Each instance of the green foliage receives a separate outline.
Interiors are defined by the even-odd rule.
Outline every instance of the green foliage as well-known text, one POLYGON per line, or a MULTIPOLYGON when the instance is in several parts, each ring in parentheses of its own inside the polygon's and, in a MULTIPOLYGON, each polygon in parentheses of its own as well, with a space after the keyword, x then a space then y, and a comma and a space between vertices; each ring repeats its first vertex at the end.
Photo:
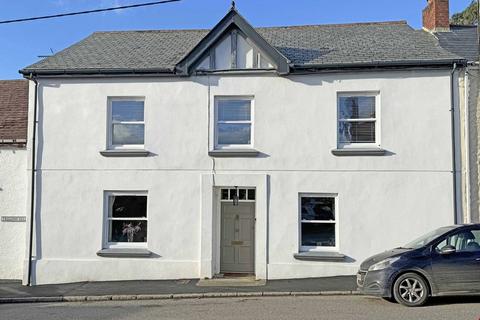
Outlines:
POLYGON ((471 4, 463 11, 459 13, 454 14, 451 19, 451 23, 453 24, 460 25, 471 25, 478 24, 479 19, 478 14, 478 1, 476 0, 472 0, 471 4))

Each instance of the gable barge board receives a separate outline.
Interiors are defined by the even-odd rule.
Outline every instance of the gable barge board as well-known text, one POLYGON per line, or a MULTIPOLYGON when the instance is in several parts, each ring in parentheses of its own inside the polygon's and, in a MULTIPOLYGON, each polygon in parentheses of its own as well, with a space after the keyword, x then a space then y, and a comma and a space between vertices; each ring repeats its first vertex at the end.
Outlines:
POLYGON ((285 57, 276 49, 269 44, 233 7, 222 20, 187 54, 176 66, 176 70, 179 74, 190 75, 192 67, 208 53, 210 48, 225 34, 236 27, 250 39, 267 57, 271 59, 273 63, 277 65, 277 72, 282 75, 289 73, 290 69, 289 60, 285 57))

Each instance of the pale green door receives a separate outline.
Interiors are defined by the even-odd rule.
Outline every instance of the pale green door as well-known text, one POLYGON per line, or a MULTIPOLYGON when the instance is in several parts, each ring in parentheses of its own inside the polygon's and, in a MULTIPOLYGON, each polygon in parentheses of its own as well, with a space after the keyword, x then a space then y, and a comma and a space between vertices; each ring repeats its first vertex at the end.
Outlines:
POLYGON ((254 273, 254 250, 255 216, 255 204, 252 202, 241 202, 236 206, 231 203, 225 202, 221 204, 221 254, 220 269, 221 273, 254 273))

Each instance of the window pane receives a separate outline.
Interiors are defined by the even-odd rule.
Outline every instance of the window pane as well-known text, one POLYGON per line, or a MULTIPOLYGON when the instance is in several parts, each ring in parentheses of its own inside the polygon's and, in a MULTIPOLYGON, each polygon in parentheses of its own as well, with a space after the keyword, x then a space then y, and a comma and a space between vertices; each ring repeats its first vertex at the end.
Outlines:
POLYGON ((301 197, 301 220, 314 220, 335 221, 335 198, 315 197, 301 197))
POLYGON ((251 143, 251 124, 218 124, 218 145, 229 145, 231 144, 238 145, 246 144, 247 145, 251 143))
POLYGON ((144 121, 144 101, 112 101, 112 117, 113 121, 144 121))
POLYGON ((251 121, 251 100, 218 100, 218 121, 251 121))
POLYGON ((480 230, 466 230, 450 236, 440 243, 436 248, 437 251, 440 251, 444 246, 449 245, 454 246, 458 252, 480 252, 480 230))
POLYGON ((339 119, 352 119, 371 118, 375 118, 375 97, 371 96, 360 96, 356 97, 340 97, 339 101, 340 105, 339 112, 339 119))
POLYGON ((335 247, 335 224, 322 224, 302 223, 302 246, 314 246, 335 247))
POLYGON ((239 195, 238 195, 240 200, 246 200, 246 189, 239 189, 239 195))
POLYGON ((375 143, 376 135, 376 129, 375 122, 344 122, 342 120, 339 124, 339 143, 375 143))
POLYGON ((235 189, 230 189, 230 199, 232 200, 236 198, 237 196, 237 190, 235 189))
POLYGON ((221 199, 224 200, 228 200, 229 190, 227 189, 221 189, 221 199))
POLYGON ((110 220, 110 233, 109 242, 147 242, 147 221, 123 220, 110 220))
POLYGON ((248 200, 255 200, 255 189, 249 189, 248 192, 248 200))
POLYGON ((115 145, 139 144, 140 145, 144 144, 144 124, 113 124, 113 129, 112 144, 115 145))
POLYGON ((111 206, 111 211, 110 216, 116 218, 128 218, 137 217, 147 218, 147 196, 110 196, 111 206))

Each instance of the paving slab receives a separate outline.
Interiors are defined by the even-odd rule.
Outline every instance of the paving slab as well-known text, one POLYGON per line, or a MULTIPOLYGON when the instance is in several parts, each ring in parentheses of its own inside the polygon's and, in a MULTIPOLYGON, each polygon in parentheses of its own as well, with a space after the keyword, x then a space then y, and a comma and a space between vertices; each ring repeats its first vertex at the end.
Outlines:
MULTIPOLYGON (((156 299, 218 297, 228 297, 254 295, 260 296, 265 295, 271 296, 282 295, 315 295, 326 292, 333 292, 339 294, 349 294, 356 291, 356 281, 354 276, 343 276, 339 277, 299 279, 279 280, 270 280, 254 286, 246 286, 241 283, 232 282, 228 285, 214 286, 205 286, 197 285, 199 279, 168 280, 154 281, 120 281, 98 282, 86 282, 65 284, 43 285, 28 287, 22 285, 20 281, 0 281, 0 302, 15 302, 45 300, 58 301, 94 301, 117 300, 156 299)), ((200 283, 204 283, 203 279, 200 283)))

